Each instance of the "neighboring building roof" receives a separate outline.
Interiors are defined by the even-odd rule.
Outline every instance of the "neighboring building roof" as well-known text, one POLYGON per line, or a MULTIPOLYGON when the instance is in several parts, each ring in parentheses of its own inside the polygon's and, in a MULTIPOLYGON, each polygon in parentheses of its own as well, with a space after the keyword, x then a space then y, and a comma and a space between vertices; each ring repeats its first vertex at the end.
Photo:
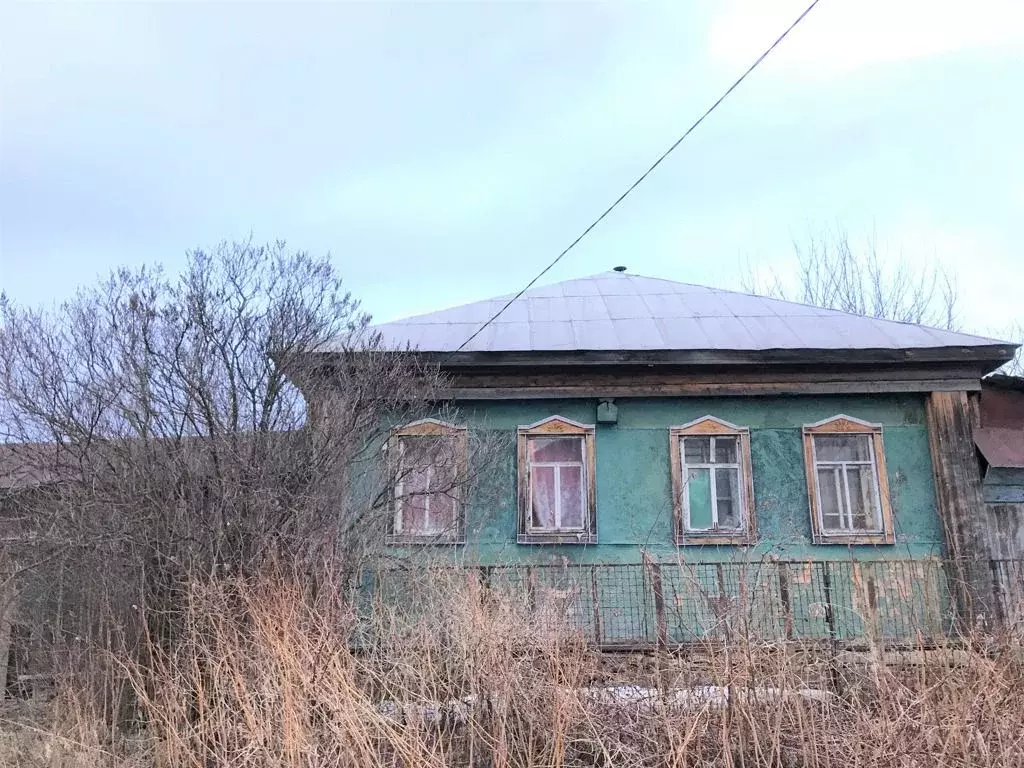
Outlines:
POLYGON ((974 430, 974 437, 975 443, 989 465, 996 468, 1005 468, 1024 469, 1024 430, 1011 428, 979 428, 974 430))
MULTIPOLYGON (((1014 345, 988 338, 864 316, 763 297, 618 272, 609 272, 530 289, 462 350, 468 353, 512 352, 659 351, 724 350, 735 351, 794 350, 919 350, 949 348, 991 348, 992 359, 1009 357, 1014 345)), ((424 352, 452 353, 509 301, 508 295, 374 326, 389 347, 412 347, 424 352)))
POLYGON ((1002 374, 986 376, 981 382, 980 409, 981 425, 986 428, 1015 429, 1024 435, 1024 378, 1002 374))
POLYGON ((992 388, 996 389, 1020 392, 1024 392, 1024 377, 1014 375, 998 373, 993 373, 983 378, 982 382, 983 388, 992 388))

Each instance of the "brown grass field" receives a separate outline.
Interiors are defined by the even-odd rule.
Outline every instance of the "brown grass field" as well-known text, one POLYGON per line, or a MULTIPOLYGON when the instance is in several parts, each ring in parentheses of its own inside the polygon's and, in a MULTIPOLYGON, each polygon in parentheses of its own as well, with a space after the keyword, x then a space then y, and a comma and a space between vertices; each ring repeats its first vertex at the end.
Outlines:
POLYGON ((170 653, 147 647, 145 666, 126 653, 107 658, 103 685, 85 685, 77 674, 59 675, 51 695, 28 702, 8 702, 0 714, 0 765, 25 768, 240 767, 293 768, 316 766, 435 768, 470 765, 500 768, 687 766, 812 767, 1024 766, 1024 655, 1011 638, 961 638, 955 650, 839 653, 815 646, 766 644, 740 638, 730 645, 643 654, 600 654, 556 617, 533 611, 519 595, 498 593, 462 576, 426 579, 404 605, 356 604, 341 591, 280 578, 219 582, 192 589, 181 640, 170 653), (116 726, 100 712, 119 711, 116 726))

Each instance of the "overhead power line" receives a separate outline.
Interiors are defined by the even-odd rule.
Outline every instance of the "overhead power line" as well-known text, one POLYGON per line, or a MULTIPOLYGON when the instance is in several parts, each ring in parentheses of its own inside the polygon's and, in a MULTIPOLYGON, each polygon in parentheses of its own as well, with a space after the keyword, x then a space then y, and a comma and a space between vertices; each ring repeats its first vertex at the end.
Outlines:
POLYGON ((458 347, 456 351, 460 351, 500 316, 584 238, 621 203, 706 119, 768 56, 800 23, 814 8, 821 0, 814 0, 786 29, 710 107, 645 171, 574 240, 552 261, 458 347))

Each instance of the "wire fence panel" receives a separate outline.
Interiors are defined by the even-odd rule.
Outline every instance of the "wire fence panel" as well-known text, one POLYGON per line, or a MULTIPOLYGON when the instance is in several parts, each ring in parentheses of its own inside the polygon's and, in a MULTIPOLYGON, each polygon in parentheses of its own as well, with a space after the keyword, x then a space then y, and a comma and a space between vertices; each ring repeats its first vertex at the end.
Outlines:
MULTIPOLYGON (((591 643, 605 648, 669 646, 748 639, 767 642, 808 640, 853 643, 871 640, 889 643, 937 642, 950 633, 956 612, 945 565, 939 560, 832 561, 765 560, 752 562, 549 565, 508 565, 428 570, 457 574, 484 590, 495 590, 521 600, 523 610, 542 626, 572 626, 591 643)), ((429 589, 430 579, 413 567, 381 571, 364 579, 374 597, 360 601, 360 614, 372 603, 408 612, 411 619, 429 603, 417 590, 429 589)), ((1002 597, 1001 610, 1007 614, 1024 599, 1024 564, 1019 561, 992 561, 993 585, 1002 597)), ((1024 625, 1024 616, 1013 614, 1012 618, 1024 625)))
POLYGON ((655 597, 649 577, 641 564, 607 566, 590 566, 591 605, 598 620, 598 643, 606 646, 654 642, 656 632, 653 621, 655 616, 654 601, 655 597))

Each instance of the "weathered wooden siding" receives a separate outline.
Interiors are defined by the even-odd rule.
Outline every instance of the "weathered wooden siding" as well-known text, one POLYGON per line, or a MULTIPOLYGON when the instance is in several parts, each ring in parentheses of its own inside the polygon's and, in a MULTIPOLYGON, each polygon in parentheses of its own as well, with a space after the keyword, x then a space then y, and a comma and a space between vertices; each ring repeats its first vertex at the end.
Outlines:
POLYGON ((984 545, 986 558, 1005 559, 1020 559, 1024 550, 1024 503, 986 503, 983 508, 984 545))
POLYGON ((994 620, 995 611, 992 581, 987 569, 986 533, 980 467, 972 433, 979 423, 979 411, 966 392, 932 392, 927 399, 927 419, 939 516, 943 526, 962 616, 969 622, 994 620))
MULTIPOLYGON (((986 466, 982 480, 982 493, 985 504, 982 524, 986 557, 1007 560, 1018 560, 1024 557, 1024 468, 1012 466, 986 466)), ((1016 430, 1018 435, 1024 432, 1024 380, 998 376, 984 381, 978 400, 978 421, 984 430, 1016 430)), ((999 587, 1004 591, 1016 589, 1016 582, 1011 579, 999 587)), ((1001 455, 1002 464, 1013 464, 1005 461, 1007 455, 1001 455)))
MULTIPOLYGON (((985 474, 982 487, 985 502, 992 504, 1005 504, 1024 503, 1024 469, 989 467, 985 474)), ((1024 550, 1020 553, 1024 556, 1024 550)))

